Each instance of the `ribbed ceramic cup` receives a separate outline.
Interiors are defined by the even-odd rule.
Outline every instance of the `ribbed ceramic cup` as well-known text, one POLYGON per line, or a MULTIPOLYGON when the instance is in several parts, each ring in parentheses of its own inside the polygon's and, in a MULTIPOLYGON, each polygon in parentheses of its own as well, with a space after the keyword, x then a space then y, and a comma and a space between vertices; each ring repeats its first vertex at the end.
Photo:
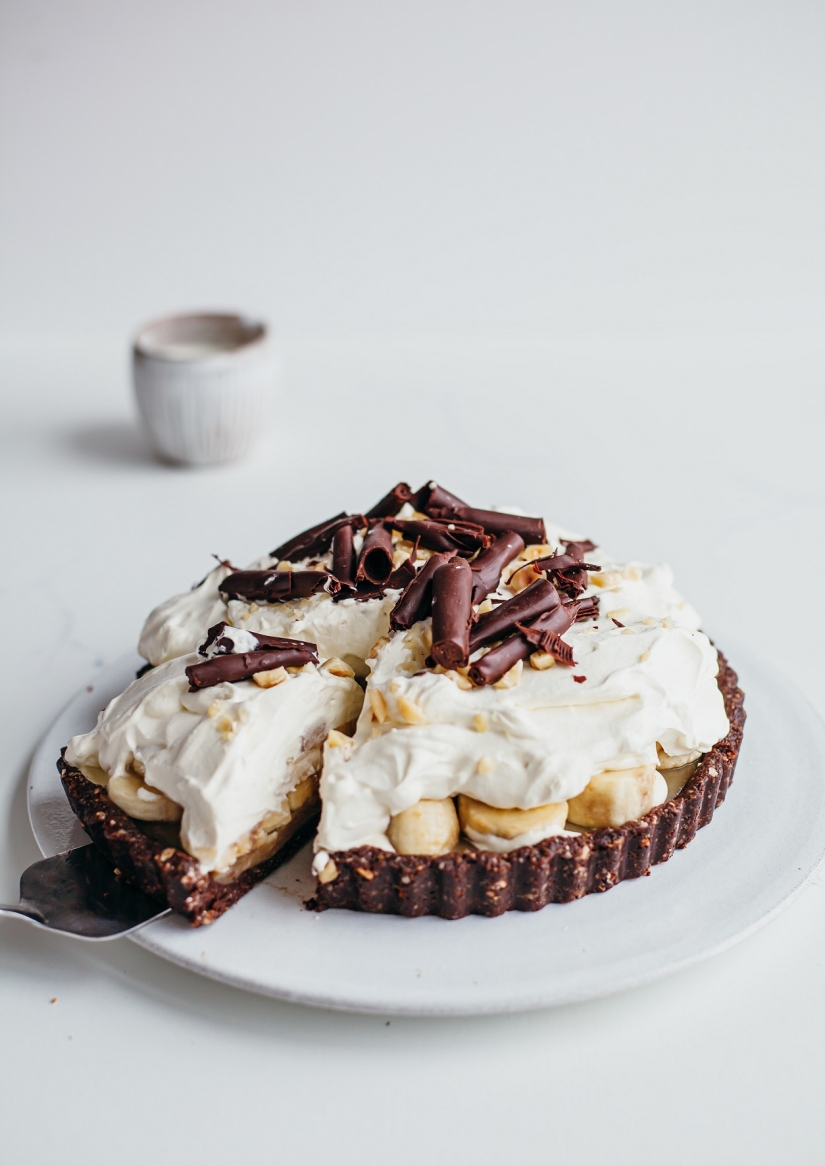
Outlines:
POLYGON ((140 330, 133 347, 133 378, 138 407, 156 453, 163 458, 183 464, 203 465, 240 459, 250 452, 272 424, 279 363, 265 323, 233 314, 202 313, 171 316, 152 322, 140 330))

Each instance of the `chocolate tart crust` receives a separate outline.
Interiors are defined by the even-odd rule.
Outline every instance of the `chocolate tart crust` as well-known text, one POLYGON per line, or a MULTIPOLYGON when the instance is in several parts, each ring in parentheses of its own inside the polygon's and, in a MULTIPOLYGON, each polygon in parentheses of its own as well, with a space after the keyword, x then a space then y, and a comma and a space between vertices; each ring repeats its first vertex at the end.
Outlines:
POLYGON ((588 894, 606 891, 619 882, 649 874, 652 866, 668 860, 676 850, 686 847, 700 828, 708 824, 727 793, 740 749, 745 718, 744 699, 736 674, 720 652, 718 682, 730 724, 730 733, 704 756, 679 795, 640 818, 618 827, 594 830, 574 836, 555 836, 504 855, 476 850, 437 857, 398 855, 368 846, 330 854, 339 874, 330 882, 318 883, 315 897, 306 904, 311 909, 344 908, 359 911, 413 916, 434 915, 453 920, 470 914, 496 916, 510 910, 535 911, 550 903, 566 903, 588 894))
POLYGON ((171 846, 152 839, 123 811, 113 803, 102 786, 96 785, 64 760, 64 750, 57 764, 63 786, 73 811, 94 843, 113 864, 123 879, 187 918, 193 926, 200 926, 214 921, 251 889, 301 849, 315 835, 319 814, 317 808, 276 853, 263 862, 244 871, 231 881, 222 882, 203 872, 197 860, 177 846, 171 846))

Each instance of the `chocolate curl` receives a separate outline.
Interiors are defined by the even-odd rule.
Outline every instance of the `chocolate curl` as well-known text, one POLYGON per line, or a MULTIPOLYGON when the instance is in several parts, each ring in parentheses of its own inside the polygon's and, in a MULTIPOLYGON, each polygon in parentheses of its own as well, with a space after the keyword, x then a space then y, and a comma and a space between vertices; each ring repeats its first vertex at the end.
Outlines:
MULTIPOLYGON (((200 655, 205 657, 209 655, 209 649, 214 646, 213 656, 231 654, 235 652, 235 644, 233 639, 225 634, 228 625, 226 621, 222 621, 209 628, 205 641, 199 646, 198 651, 200 655)), ((245 632, 244 635, 251 635, 258 649, 288 649, 299 647, 317 656, 317 649, 314 643, 289 638, 268 636, 257 632, 245 632)))
POLYGON ((356 559, 353 540, 354 538, 352 526, 346 525, 339 528, 334 535, 332 545, 332 573, 344 588, 355 589, 355 571, 356 559))
POLYGON ((393 571, 393 546, 390 532, 381 522, 377 522, 369 530, 364 540, 355 577, 357 583, 366 581, 375 585, 386 585, 393 571))
POLYGON ((393 630, 407 630, 416 622, 429 616, 432 608, 432 579, 438 569, 453 558, 456 552, 452 550, 446 552, 433 554, 407 586, 390 614, 390 623, 393 630))
POLYGON ((415 565, 417 550, 417 542, 410 554, 392 573, 386 583, 375 585, 366 580, 359 582, 352 588, 344 588, 337 594, 333 596, 333 603, 349 598, 353 598, 359 602, 383 597, 388 589, 403 591, 415 577, 416 573, 415 565))
POLYGON ((569 609, 575 608, 575 622, 582 622, 591 619, 597 618, 599 613, 599 596, 591 596, 563 605, 569 609))
POLYGON ((560 605, 560 598, 556 589, 548 580, 541 578, 515 596, 500 605, 493 610, 478 617, 470 635, 470 652, 494 640, 503 638, 512 631, 517 622, 529 622, 539 615, 560 605))
POLYGON ((400 482, 364 515, 366 519, 394 517, 406 502, 410 502, 414 496, 410 487, 406 482, 400 482))
POLYGON ((468 563, 463 558, 456 557, 439 566, 433 577, 432 590, 432 658, 445 669, 455 669, 466 665, 469 658, 469 630, 472 619, 472 605, 473 575, 468 563))
POLYGON ((524 542, 521 536, 513 531, 507 531, 500 536, 470 564, 474 574, 473 605, 479 604, 492 591, 497 590, 503 569, 519 555, 524 548, 524 542))
POLYGON ((547 572, 553 579, 559 590, 574 599, 585 590, 588 584, 587 570, 601 570, 598 565, 583 562, 585 548, 594 546, 588 541, 582 542, 565 542, 566 553, 553 555, 533 562, 536 568, 547 572))
POLYGON ((387 584, 387 589, 399 589, 403 591, 416 576, 416 570, 415 566, 417 547, 417 543, 411 553, 393 572, 387 584))
POLYGON ((479 525, 460 522, 444 522, 433 519, 411 520, 402 520, 394 519, 391 523, 393 529, 397 530, 407 538, 419 539, 422 547, 436 551, 457 550, 460 554, 469 555, 480 549, 486 549, 492 542, 479 525))
POLYGON ((496 535, 510 531, 518 533, 527 545, 544 543, 547 539, 544 520, 540 518, 515 515, 502 512, 483 510, 462 505, 440 508, 430 507, 427 513, 444 521, 459 520, 479 525, 487 532, 496 535))
POLYGON ((342 513, 305 531, 289 540, 271 552, 271 557, 278 560, 294 561, 311 555, 323 553, 329 549, 336 531, 342 527, 348 525, 358 528, 365 526, 366 521, 363 515, 350 515, 342 513))
POLYGON ((571 610, 576 605, 572 604, 568 606, 561 606, 540 616, 529 626, 520 623, 516 625, 520 632, 532 647, 549 653, 561 664, 571 666, 575 664, 572 647, 560 638, 575 622, 575 611, 571 610))
POLYGON ((283 667, 295 667, 309 663, 318 664, 318 657, 313 644, 311 652, 302 647, 283 649, 265 649, 257 651, 216 656, 204 662, 188 666, 184 671, 190 683, 190 691, 211 687, 223 682, 236 682, 250 678, 257 673, 283 667))
POLYGON ((519 633, 507 639, 470 665, 467 675, 476 687, 494 684, 503 676, 520 660, 526 659, 535 648, 519 633))
POLYGON ((430 507, 437 508, 466 505, 460 498, 431 481, 420 488, 410 500, 412 504, 417 511, 430 514, 430 507))
POLYGON ((589 553, 597 549, 597 544, 588 539, 578 541, 572 540, 564 540, 563 538, 562 542, 567 548, 568 552, 580 558, 589 553))
POLYGON ((261 602, 274 603, 292 599, 306 598, 322 589, 333 595, 339 592, 342 584, 327 571, 299 571, 251 570, 239 572, 229 576, 219 584, 219 590, 227 599, 238 599, 248 602, 261 602))

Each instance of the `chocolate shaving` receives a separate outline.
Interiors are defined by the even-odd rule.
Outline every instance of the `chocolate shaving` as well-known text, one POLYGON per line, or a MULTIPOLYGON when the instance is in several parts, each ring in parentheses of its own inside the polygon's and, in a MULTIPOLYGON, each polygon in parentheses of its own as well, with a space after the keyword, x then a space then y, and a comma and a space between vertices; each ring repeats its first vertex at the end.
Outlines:
POLYGON ((580 559, 568 553, 569 554, 556 554, 532 561, 533 565, 539 570, 550 573, 563 571, 571 569, 601 571, 601 566, 584 562, 580 559))
POLYGON ((367 582, 377 586, 386 585, 393 571, 393 545, 390 531, 379 521, 371 526, 364 540, 355 575, 356 583, 367 582))
MULTIPOLYGON (((227 627, 232 627, 226 621, 222 621, 209 628, 205 641, 199 646, 198 651, 200 655, 206 657, 210 655, 209 649, 215 646, 211 656, 232 654, 236 651, 233 639, 225 634, 227 627)), ((290 638, 269 636, 258 632, 252 632, 244 631, 244 635, 251 635, 255 641, 258 649, 277 649, 286 650, 298 647, 308 651, 317 658, 317 649, 314 643, 290 638)))
MULTIPOLYGON (((257 651, 216 656, 201 663, 188 666, 184 671, 190 683, 190 691, 211 687, 223 682, 236 682, 250 678, 258 673, 284 667, 295 667, 309 663, 318 664, 318 657, 313 644, 312 651, 297 646, 286 649, 265 649, 257 651)), ((296 645, 303 642, 293 641, 296 645)))
POLYGON ((543 612, 529 624, 517 620, 514 624, 516 633, 503 641, 471 665, 468 674, 473 683, 480 686, 496 683, 518 660, 528 658, 536 649, 548 652, 561 664, 571 666, 575 664, 572 647, 560 638, 575 622, 577 603, 566 605, 557 605, 551 610, 543 612))
POLYGON ((417 511, 430 514, 430 508, 437 508, 466 505, 460 498, 431 481, 420 488, 410 500, 412 504, 417 511))
POLYGON ((599 608, 599 596, 591 596, 563 605, 567 608, 571 608, 575 607, 576 611, 575 616, 575 622, 582 622, 590 619, 594 619, 598 616, 599 608))
POLYGON ((410 502, 414 497, 410 486, 404 482, 399 482, 394 488, 383 497, 369 510, 364 515, 365 519, 394 517, 406 502, 410 502))
POLYGON ((517 622, 528 622, 543 613, 559 606, 561 601, 556 588, 548 580, 541 578, 522 591, 493 610, 478 617, 470 635, 470 649, 471 653, 483 645, 497 639, 501 639, 512 631, 517 622))
POLYGON ((613 617, 611 617, 612 622, 614 623, 616 627, 621 629, 625 627, 623 623, 613 617))
POLYGON ((505 640, 470 665, 468 675, 473 684, 479 687, 496 683, 503 676, 520 660, 527 658, 535 648, 519 633, 505 640))
POLYGON ((399 531, 405 538, 419 539, 422 547, 436 551, 456 550, 463 555, 472 555, 476 550, 488 548, 491 541, 479 525, 461 522, 443 522, 435 519, 395 520, 391 521, 392 528, 399 531))
POLYGON ((560 638, 574 624, 576 612, 571 609, 576 605, 571 604, 569 607, 561 606, 540 616, 528 626, 521 623, 516 625, 527 641, 535 648, 549 653, 560 663, 567 665, 575 665, 572 647, 560 638))
POLYGON ((355 589, 355 579, 356 557, 354 547, 354 537, 352 525, 344 525, 335 532, 332 544, 332 573, 337 579, 343 588, 355 589))
POLYGON ((350 515, 342 513, 317 525, 288 540, 271 552, 271 557, 277 560, 293 561, 312 555, 326 552, 331 545, 335 532, 343 526, 350 525, 357 529, 366 525, 366 521, 363 515, 350 515))
POLYGON ((451 550, 432 555, 409 583, 390 614, 390 623, 393 630, 407 630, 416 622, 429 616, 432 609, 432 579, 438 568, 452 559, 456 552, 451 550))
POLYGON ((584 554, 595 547, 590 540, 576 542, 564 539, 566 553, 552 555, 534 562, 535 567, 546 572, 562 593, 574 599, 584 591, 588 585, 587 571, 592 570, 596 571, 601 570, 600 566, 584 562, 584 554))
POLYGON ((367 581, 360 582, 352 589, 343 588, 339 593, 333 596, 333 602, 337 602, 347 598, 353 598, 359 602, 383 597, 388 589, 403 591, 414 578, 416 574, 415 564, 417 548, 417 543, 411 553, 392 573, 386 584, 374 585, 367 581))
POLYGON ((400 590, 404 590, 416 576, 416 569, 414 565, 417 554, 417 543, 411 553, 393 572, 387 584, 387 589, 400 590))
POLYGON ((469 630, 472 619, 472 603, 473 575, 468 563, 460 557, 456 557, 440 565, 434 573, 432 587, 432 658, 445 669, 455 669, 466 665, 469 657, 469 630))
POLYGON ((524 548, 524 542, 521 536, 513 531, 507 531, 501 535, 470 564, 474 575, 473 597, 472 601, 474 605, 478 604, 492 591, 497 590, 503 569, 519 555, 524 548))
POLYGON ((569 540, 561 539, 562 543, 567 547, 568 552, 582 558, 585 555, 597 549, 597 544, 588 539, 582 540, 569 540))
POLYGON ((254 602, 274 603, 294 599, 306 598, 322 589, 334 595, 342 588, 339 582, 329 571, 301 571, 251 570, 239 572, 229 576, 219 584, 219 590, 226 598, 254 602))
POLYGON ((455 520, 477 524, 490 534, 502 534, 509 531, 519 534, 527 545, 545 543, 547 539, 544 520, 540 518, 514 515, 503 512, 483 510, 463 505, 449 505, 442 507, 437 507, 430 504, 427 509, 427 513, 444 521, 455 520))

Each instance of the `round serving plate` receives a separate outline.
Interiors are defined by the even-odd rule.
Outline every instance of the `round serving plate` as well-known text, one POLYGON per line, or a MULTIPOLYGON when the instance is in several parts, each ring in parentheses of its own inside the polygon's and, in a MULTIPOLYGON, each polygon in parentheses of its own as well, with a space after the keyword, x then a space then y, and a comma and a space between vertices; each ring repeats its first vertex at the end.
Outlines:
MULTIPOLYGON (((334 910, 317 914, 303 908, 313 889, 309 846, 212 925, 194 930, 181 917, 165 916, 129 938, 147 949, 193 971, 248 990, 306 1004, 347 1010, 414 1015, 465 1015, 509 1012, 587 1000, 648 982, 715 954, 762 926, 803 888, 825 856, 825 786, 821 774, 825 726, 797 690, 762 664, 741 653, 730 654, 746 696, 748 719, 734 780, 725 802, 688 847, 644 877, 568 904, 551 905, 536 913, 511 912, 497 918, 469 917, 455 922, 429 917, 411 919, 334 910)), ((67 804, 54 764, 68 737, 93 728, 98 711, 133 679, 141 660, 132 654, 105 668, 71 701, 44 738, 31 764, 28 798, 32 829, 45 856, 88 841, 67 804)))

